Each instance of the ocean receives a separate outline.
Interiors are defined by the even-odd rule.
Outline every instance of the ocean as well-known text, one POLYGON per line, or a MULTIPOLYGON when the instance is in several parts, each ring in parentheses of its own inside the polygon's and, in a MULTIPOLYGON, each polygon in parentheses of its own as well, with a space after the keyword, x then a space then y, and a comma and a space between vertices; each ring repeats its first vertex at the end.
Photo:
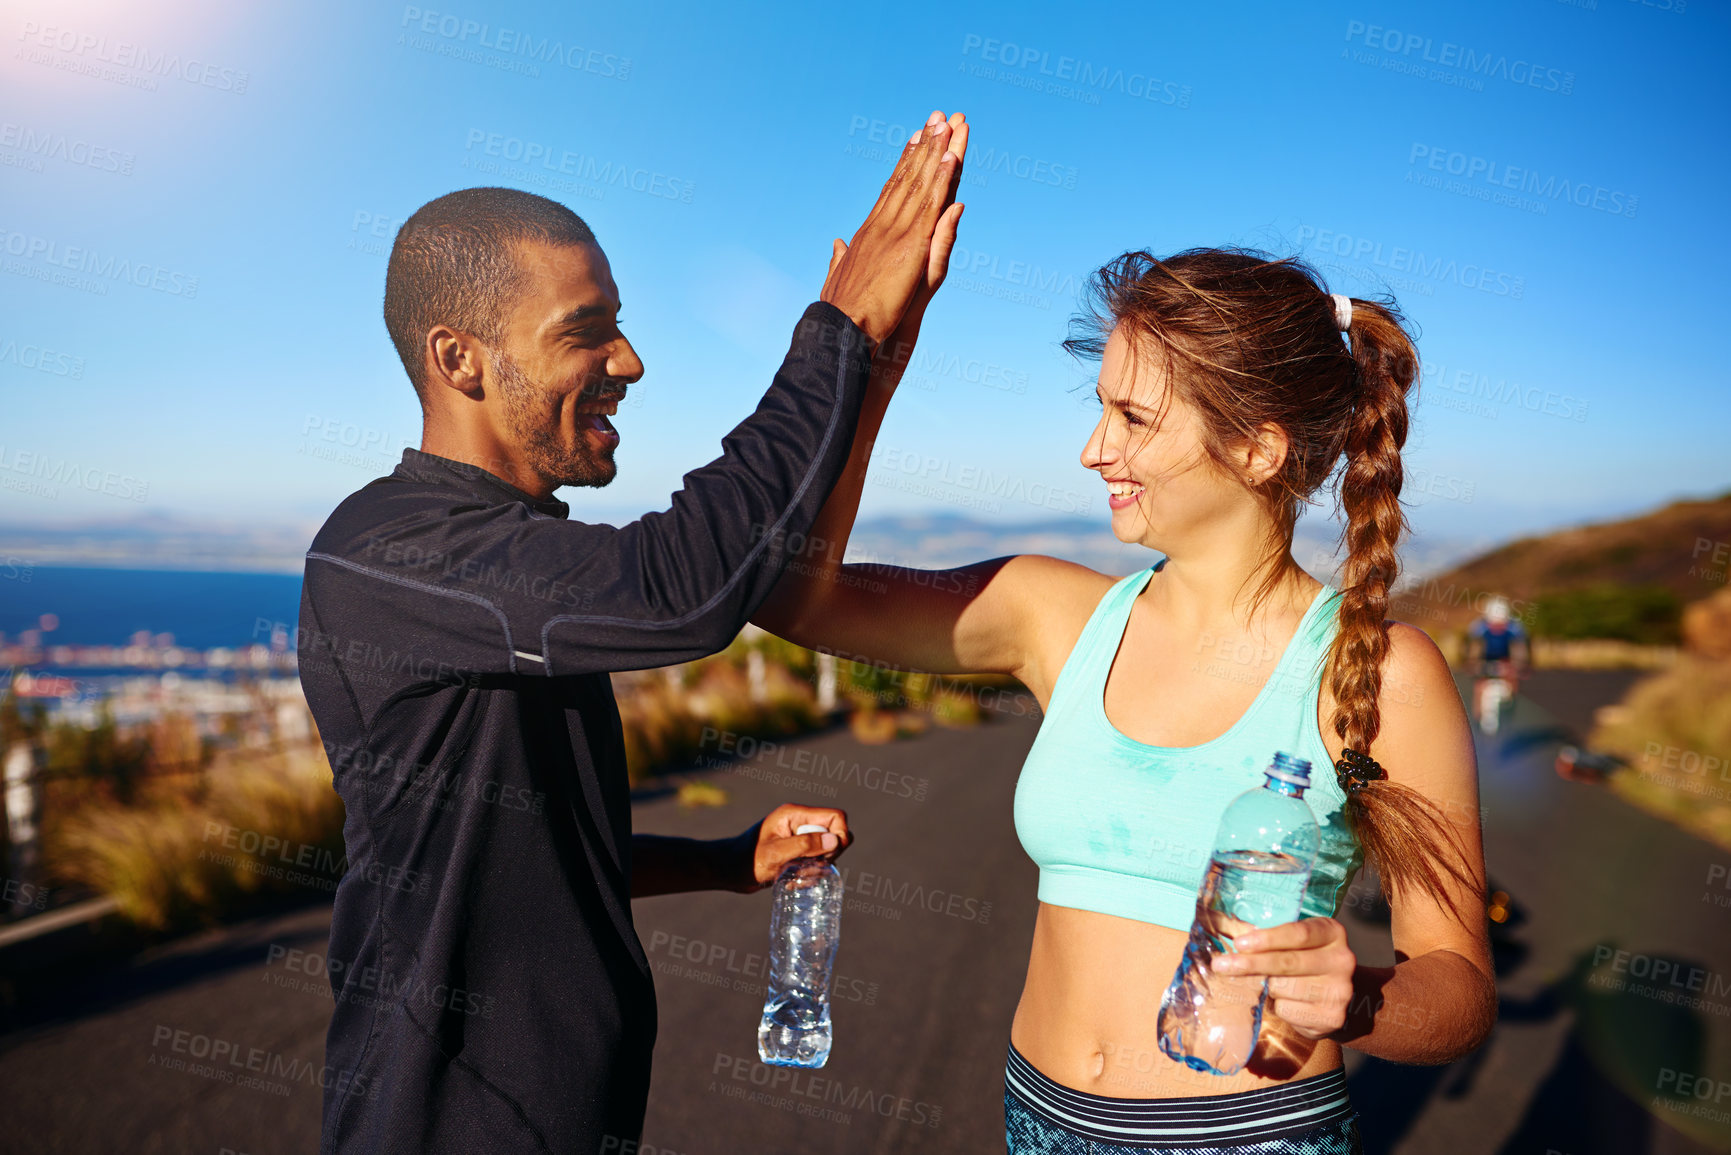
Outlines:
POLYGON ((174 645, 198 649, 270 643, 273 623, 293 636, 301 589, 300 575, 221 572, 183 572, 72 567, 24 567, 0 565, 0 632, 7 643, 16 643, 24 631, 38 628, 43 615, 55 615, 59 624, 41 637, 44 645, 124 645, 139 631, 172 635, 174 645))

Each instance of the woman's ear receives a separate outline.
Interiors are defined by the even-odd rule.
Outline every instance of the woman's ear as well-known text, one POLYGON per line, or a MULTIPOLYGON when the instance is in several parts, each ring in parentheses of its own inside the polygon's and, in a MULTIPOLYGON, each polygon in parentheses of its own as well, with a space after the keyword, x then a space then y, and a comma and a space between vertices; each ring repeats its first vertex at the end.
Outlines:
POLYGON ((1246 475, 1256 486, 1264 484, 1280 473, 1290 448, 1290 442, 1286 431, 1272 422, 1263 422, 1245 443, 1242 451, 1244 458, 1242 465, 1246 475))

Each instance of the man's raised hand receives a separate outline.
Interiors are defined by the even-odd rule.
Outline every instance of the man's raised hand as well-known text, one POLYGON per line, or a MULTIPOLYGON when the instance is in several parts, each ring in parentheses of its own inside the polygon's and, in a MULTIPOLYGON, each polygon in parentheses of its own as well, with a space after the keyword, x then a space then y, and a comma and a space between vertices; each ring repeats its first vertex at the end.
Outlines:
POLYGON ((922 310, 944 275, 962 207, 953 202, 967 143, 967 125, 961 113, 947 118, 934 111, 925 126, 908 142, 872 211, 849 245, 837 247, 821 296, 851 317, 874 343, 881 343, 892 333, 913 304, 922 310))

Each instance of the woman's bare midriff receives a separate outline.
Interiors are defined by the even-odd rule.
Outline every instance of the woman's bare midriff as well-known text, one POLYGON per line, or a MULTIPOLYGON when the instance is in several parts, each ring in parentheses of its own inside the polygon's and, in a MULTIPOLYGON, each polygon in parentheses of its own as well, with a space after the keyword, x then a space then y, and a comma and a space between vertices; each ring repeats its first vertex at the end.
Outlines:
POLYGON ((1250 1066, 1235 1076, 1218 1076, 1197 1072, 1167 1057, 1159 1048, 1157 1022, 1161 998, 1181 958, 1187 936, 1184 932, 1124 918, 1040 903, 1023 993, 1012 1024, 1011 1042, 1040 1073, 1071 1089, 1108 1097, 1139 1099, 1175 1098, 1237 1093, 1325 1073, 1342 1065, 1340 1047, 1331 1041, 1309 1043, 1266 1013, 1258 1051, 1250 1066))

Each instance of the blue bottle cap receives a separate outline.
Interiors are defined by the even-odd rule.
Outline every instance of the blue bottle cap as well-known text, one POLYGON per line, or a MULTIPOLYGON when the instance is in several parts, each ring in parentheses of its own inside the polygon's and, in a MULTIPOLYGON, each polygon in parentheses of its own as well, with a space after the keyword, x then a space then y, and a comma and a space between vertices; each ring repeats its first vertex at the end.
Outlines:
POLYGON ((1267 776, 1296 786, 1305 787, 1310 786, 1310 774, 1311 764, 1308 760, 1283 752, 1276 752, 1270 765, 1265 772, 1267 776))

